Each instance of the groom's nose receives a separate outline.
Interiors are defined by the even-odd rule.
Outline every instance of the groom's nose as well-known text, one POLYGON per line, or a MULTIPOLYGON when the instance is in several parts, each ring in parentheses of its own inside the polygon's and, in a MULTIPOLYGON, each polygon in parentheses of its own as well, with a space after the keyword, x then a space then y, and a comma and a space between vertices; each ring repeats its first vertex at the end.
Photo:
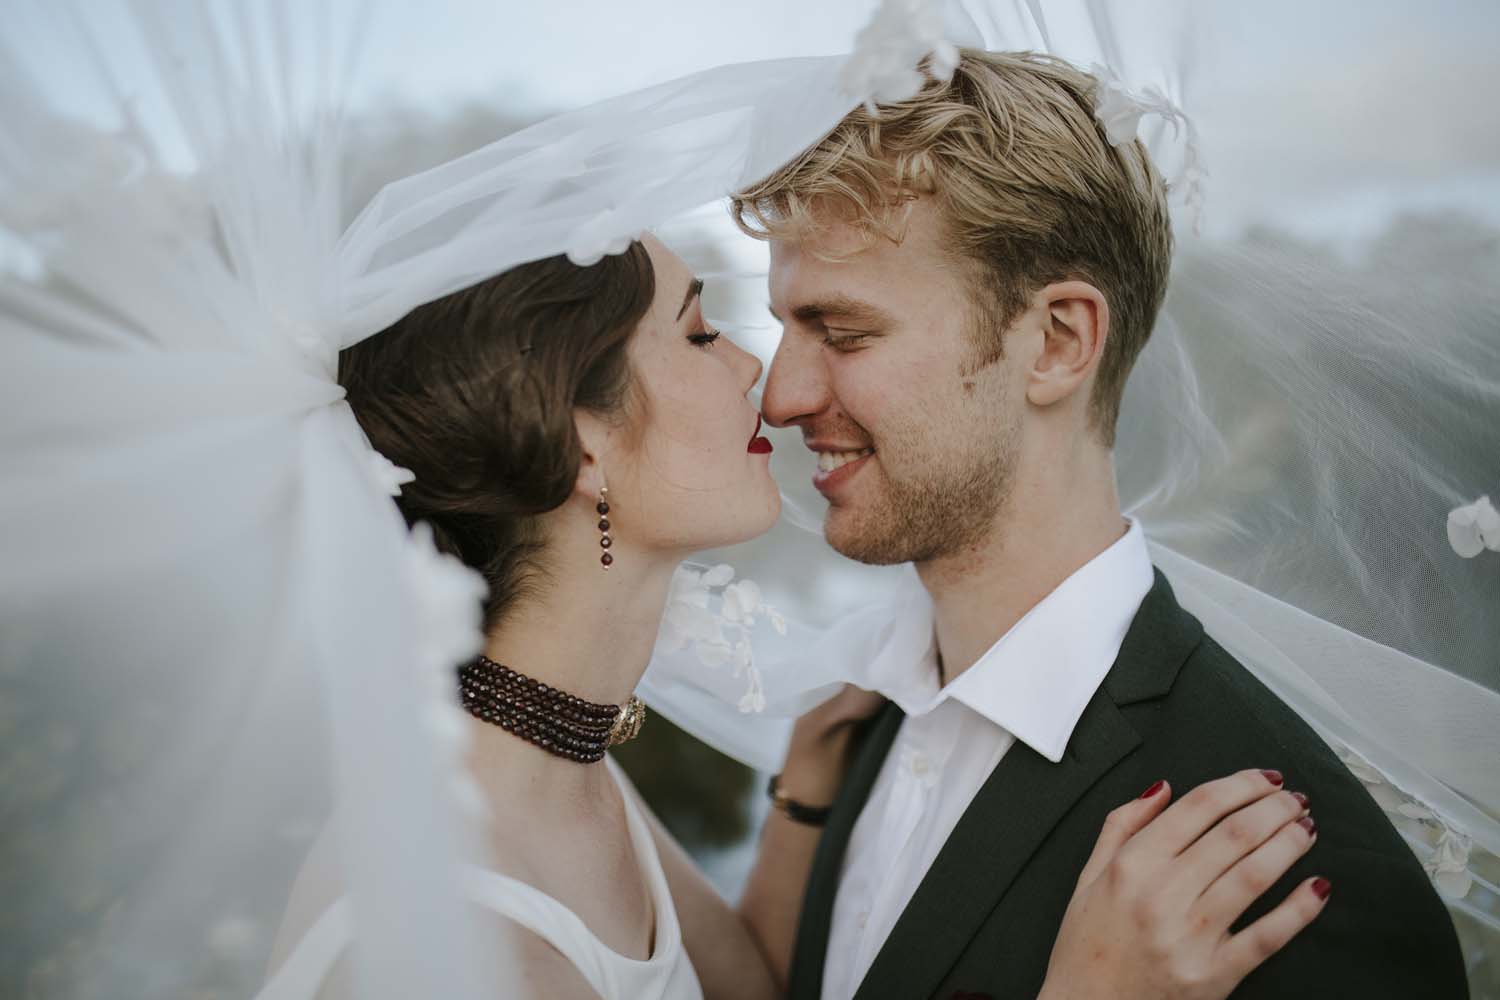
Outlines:
POLYGON ((827 367, 820 340, 788 329, 784 333, 773 357, 762 397, 762 410, 765 421, 775 427, 792 425, 817 416, 828 408, 830 397, 827 367))

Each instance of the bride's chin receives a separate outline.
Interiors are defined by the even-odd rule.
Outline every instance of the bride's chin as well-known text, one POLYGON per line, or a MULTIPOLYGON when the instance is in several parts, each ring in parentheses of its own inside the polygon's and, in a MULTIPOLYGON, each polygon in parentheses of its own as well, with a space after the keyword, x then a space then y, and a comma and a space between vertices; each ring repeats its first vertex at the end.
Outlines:
POLYGON ((782 498, 772 479, 766 501, 759 509, 752 513, 741 514, 723 538, 709 546, 714 548, 739 544, 756 539, 769 532, 780 516, 782 498))

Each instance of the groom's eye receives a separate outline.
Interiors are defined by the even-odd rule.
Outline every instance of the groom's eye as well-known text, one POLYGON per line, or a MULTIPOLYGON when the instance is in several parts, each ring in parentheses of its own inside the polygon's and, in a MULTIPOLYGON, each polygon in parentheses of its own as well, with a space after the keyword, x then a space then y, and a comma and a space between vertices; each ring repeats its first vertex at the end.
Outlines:
POLYGON ((856 350, 872 335, 867 333, 837 333, 829 330, 824 336, 824 345, 836 350, 845 351, 856 350))

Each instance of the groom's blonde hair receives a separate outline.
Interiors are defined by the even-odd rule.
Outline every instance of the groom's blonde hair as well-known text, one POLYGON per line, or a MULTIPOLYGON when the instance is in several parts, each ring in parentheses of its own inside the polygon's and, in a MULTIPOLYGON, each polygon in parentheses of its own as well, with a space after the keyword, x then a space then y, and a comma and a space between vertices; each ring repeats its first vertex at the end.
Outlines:
POLYGON ((1111 447, 1127 375, 1149 336, 1167 284, 1172 245, 1164 182, 1138 141, 1113 147, 1094 115, 1097 79, 1060 60, 1032 53, 985 53, 965 49, 950 83, 931 81, 914 99, 879 107, 878 118, 862 107, 848 114, 827 137, 777 172, 733 197, 733 214, 742 230, 761 238, 809 241, 829 222, 853 224, 871 245, 882 238, 900 242, 910 202, 920 195, 934 198, 953 257, 967 271, 976 318, 978 365, 1003 357, 1003 335, 1041 287, 1060 280, 1083 279, 1101 290, 1110 305, 1111 325, 1090 405, 1091 424, 1111 447))

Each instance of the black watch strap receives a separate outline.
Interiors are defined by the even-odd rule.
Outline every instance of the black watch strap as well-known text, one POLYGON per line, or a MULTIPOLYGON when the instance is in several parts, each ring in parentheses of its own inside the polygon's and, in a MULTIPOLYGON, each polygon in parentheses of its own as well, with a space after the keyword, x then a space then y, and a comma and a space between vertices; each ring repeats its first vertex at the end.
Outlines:
POLYGON ((780 775, 773 775, 770 779, 767 790, 774 807, 783 812, 789 819, 802 824, 819 827, 825 826, 832 811, 832 806, 817 807, 805 805, 790 798, 780 789, 780 775))

